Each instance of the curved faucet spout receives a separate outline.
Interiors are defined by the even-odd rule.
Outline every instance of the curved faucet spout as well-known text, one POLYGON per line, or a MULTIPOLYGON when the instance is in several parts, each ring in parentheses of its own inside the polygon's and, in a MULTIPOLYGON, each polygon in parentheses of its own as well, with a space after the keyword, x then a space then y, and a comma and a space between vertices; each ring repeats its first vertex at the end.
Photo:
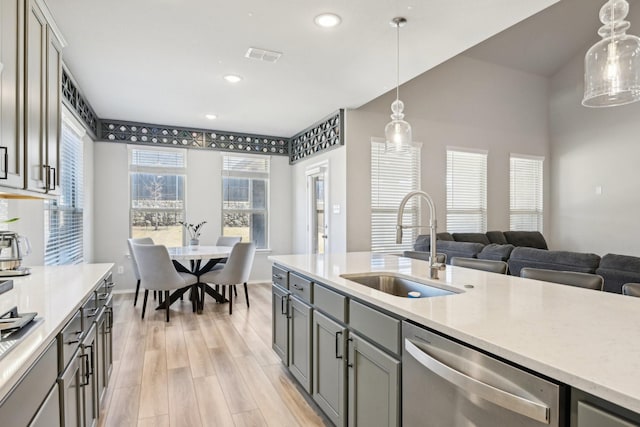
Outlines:
POLYGON ((436 235, 437 231, 436 218, 436 209, 432 198, 428 193, 421 191, 413 191, 405 195, 401 202, 398 210, 396 230, 396 243, 400 244, 402 242, 403 232, 403 228, 421 228, 421 225, 413 226, 404 226, 402 223, 405 206, 410 199, 416 196, 423 198, 427 203, 429 209, 430 249, 429 263, 430 275, 431 279, 438 279, 438 270, 443 269, 444 265, 436 262, 437 249, 436 246, 436 235))

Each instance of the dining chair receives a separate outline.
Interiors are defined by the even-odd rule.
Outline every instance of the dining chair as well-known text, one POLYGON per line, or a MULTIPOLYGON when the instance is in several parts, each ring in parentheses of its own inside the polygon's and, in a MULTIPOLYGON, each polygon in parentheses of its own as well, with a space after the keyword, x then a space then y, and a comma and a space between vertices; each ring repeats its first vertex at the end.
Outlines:
POLYGON ((198 278, 194 275, 189 273, 179 272, 175 269, 167 249, 164 245, 132 244, 140 274, 141 286, 145 288, 141 318, 144 319, 146 308, 149 290, 164 291, 166 308, 166 321, 169 322, 169 316, 170 300, 169 291, 183 288, 198 283, 198 278))
POLYGON ((631 296, 636 297, 640 297, 640 283, 627 283, 623 285, 622 290, 623 295, 631 296))
POLYGON ((142 238, 131 238, 127 239, 127 241, 132 262, 135 277, 137 281, 134 302, 134 307, 136 306, 141 282, 140 275, 138 267, 133 249, 133 244, 149 244, 153 245, 154 243, 153 239, 149 237, 142 238))
MULTIPOLYGON (((255 243, 249 242, 247 243, 236 243, 233 248, 223 268, 219 270, 213 270, 202 275, 199 278, 201 283, 209 283, 222 286, 223 290, 222 295, 226 294, 224 290, 228 285, 229 289, 229 314, 232 314, 232 310, 233 294, 232 289, 238 284, 243 284, 244 286, 247 307, 249 307, 249 301, 247 285, 255 254, 255 243)), ((202 299, 205 296, 203 291, 202 299)))
MULTIPOLYGON (((430 254, 429 252, 415 251, 404 251, 402 256, 404 257, 422 260, 428 261, 430 254)), ((445 264, 447 257, 445 253, 436 253, 436 262, 441 264, 445 264)))
POLYGON ((233 246, 241 241, 241 237, 239 236, 221 236, 217 239, 216 246, 233 246))
POLYGON ((501 274, 506 274, 508 270, 508 266, 506 262, 497 260, 489 260, 473 258, 457 257, 451 257, 451 265, 461 267, 479 270, 501 274))
POLYGON ((521 269, 520 277, 543 281, 596 290, 602 291, 604 281, 602 276, 594 274, 569 271, 561 271, 526 267, 521 269))

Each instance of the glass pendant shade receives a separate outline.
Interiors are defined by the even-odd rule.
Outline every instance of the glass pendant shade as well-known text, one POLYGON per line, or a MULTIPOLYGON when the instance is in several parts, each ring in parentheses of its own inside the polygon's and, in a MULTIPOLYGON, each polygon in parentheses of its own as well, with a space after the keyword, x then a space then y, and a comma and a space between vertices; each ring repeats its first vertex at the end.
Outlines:
POLYGON ((600 20, 604 25, 598 30, 598 34, 603 38, 589 49, 585 57, 585 87, 583 105, 589 107, 598 107, 617 106, 635 102, 640 100, 640 37, 624 33, 630 26, 629 22, 624 20, 628 13, 629 6, 626 0, 610 0, 600 9, 600 20))
POLYGON ((397 146, 411 143, 412 137, 412 131, 411 126, 407 121, 403 120, 404 116, 402 112, 404 108, 403 102, 399 100, 395 100, 391 106, 393 113, 391 116, 392 121, 385 126, 385 133, 386 141, 397 146))

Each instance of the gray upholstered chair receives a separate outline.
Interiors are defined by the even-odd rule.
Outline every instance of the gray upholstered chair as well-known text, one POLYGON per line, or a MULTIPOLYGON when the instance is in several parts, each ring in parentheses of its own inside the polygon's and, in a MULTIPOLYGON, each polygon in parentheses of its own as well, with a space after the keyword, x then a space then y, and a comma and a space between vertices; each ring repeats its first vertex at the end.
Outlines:
POLYGON ((169 312, 170 302, 169 291, 183 288, 198 283, 197 277, 191 273, 178 272, 175 268, 167 249, 164 245, 132 244, 135 257, 140 275, 141 285, 145 290, 142 312, 142 319, 144 319, 149 290, 156 290, 165 293, 164 304, 166 304, 166 321, 169 322, 169 312))
MULTIPOLYGON (((402 256, 410 258, 428 261, 430 254, 429 252, 415 251, 404 251, 402 256)), ((446 254, 442 253, 436 253, 436 263, 446 264, 446 254)))
MULTIPOLYGON (((223 286, 222 295, 226 294, 224 288, 229 287, 229 314, 232 314, 233 290, 237 284, 243 284, 244 286, 247 307, 249 307, 249 301, 247 285, 251 270, 255 254, 255 243, 250 242, 246 243, 235 243, 227 261, 222 269, 208 272, 200 276, 200 282, 223 286)), ((202 298, 206 295, 203 293, 202 298)))
POLYGON ((569 271, 561 271, 526 267, 521 269, 520 277, 531 279, 579 287, 601 291, 603 287, 603 280, 602 276, 594 274, 569 271))
POLYGON ((453 257, 451 260, 451 265, 461 267, 479 270, 501 274, 506 274, 508 269, 507 263, 503 261, 480 259, 473 258, 453 257))
POLYGON ((241 237, 239 236, 221 236, 217 239, 216 246, 233 246, 241 241, 241 237))
POLYGON ((623 295, 638 297, 640 297, 640 283, 628 283, 623 285, 622 290, 623 295))
POLYGON ((129 247, 129 251, 131 258, 135 277, 137 281, 134 302, 134 306, 136 306, 141 282, 140 275, 137 264, 134 251, 133 250, 133 244, 154 244, 153 240, 149 237, 142 238, 132 238, 126 239, 129 247))

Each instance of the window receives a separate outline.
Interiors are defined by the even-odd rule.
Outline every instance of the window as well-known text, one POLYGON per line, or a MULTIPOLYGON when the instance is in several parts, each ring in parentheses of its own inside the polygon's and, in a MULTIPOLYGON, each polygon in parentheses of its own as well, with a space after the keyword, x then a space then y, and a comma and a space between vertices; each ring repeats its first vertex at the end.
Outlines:
POLYGON ((263 249, 268 247, 268 202, 270 157, 255 155, 242 156, 230 155, 223 155, 222 183, 223 187, 223 226, 222 235, 227 236, 240 236, 244 242, 252 241, 256 243, 256 248, 263 249))
POLYGON ((446 223, 448 232, 486 232, 487 222, 487 205, 486 200, 487 188, 487 152, 461 149, 447 149, 447 165, 446 180, 447 202, 446 223))
POLYGON ((156 244, 163 244, 167 246, 183 246, 183 228, 178 222, 184 220, 185 199, 186 149, 172 149, 130 148, 129 152, 130 188, 130 214, 131 234, 132 238, 151 237, 156 244))
MULTIPOLYGON (((403 197, 411 191, 419 190, 420 170, 420 147, 404 145, 398 149, 389 147, 385 141, 372 140, 371 147, 371 252, 382 252, 399 251, 411 249, 413 242, 418 233, 417 229, 409 229, 405 230, 402 244, 396 244, 396 228, 398 209, 403 197)), ((417 225, 419 221, 419 199, 414 197, 406 205, 403 217, 403 225, 417 225)))
POLYGON ((543 163, 544 159, 540 157, 524 156, 512 154, 510 158, 510 230, 521 231, 543 231, 543 163))
POLYGON ((60 188, 61 194, 58 200, 49 200, 44 202, 45 226, 45 265, 54 265, 77 264, 84 262, 83 237, 83 138, 85 131, 74 125, 68 118, 62 121, 62 136, 60 148, 60 188))

